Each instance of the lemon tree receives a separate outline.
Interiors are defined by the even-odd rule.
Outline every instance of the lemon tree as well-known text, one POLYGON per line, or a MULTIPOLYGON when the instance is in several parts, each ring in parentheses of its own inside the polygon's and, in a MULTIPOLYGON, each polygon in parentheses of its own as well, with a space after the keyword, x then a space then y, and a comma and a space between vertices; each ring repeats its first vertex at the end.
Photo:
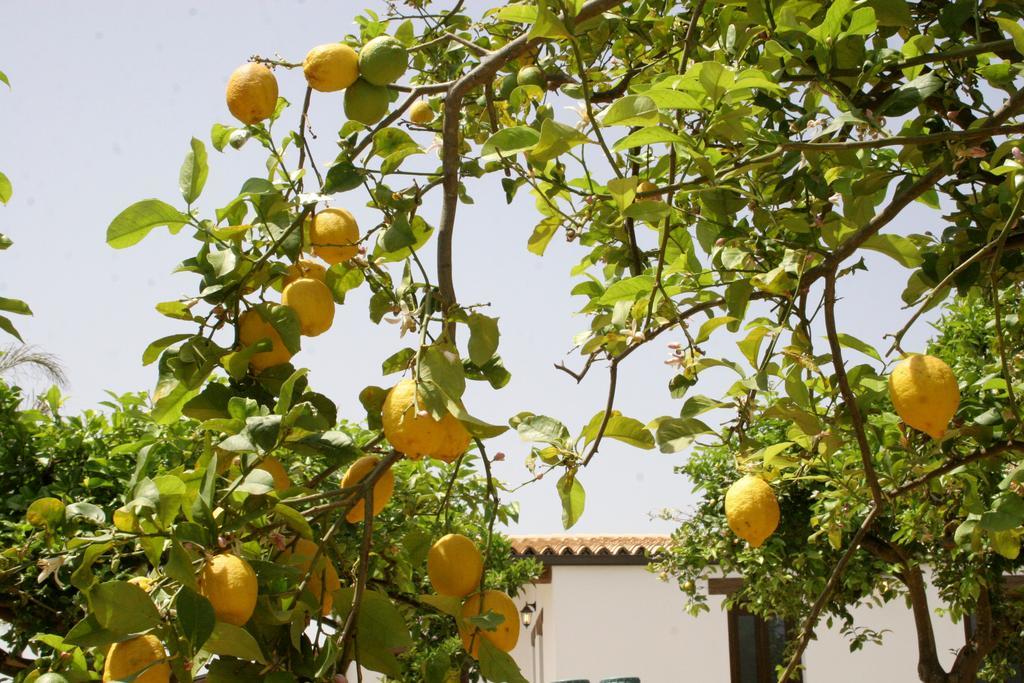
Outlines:
MULTIPOLYGON (((487 441, 511 429, 531 445, 528 466, 560 498, 567 529, 585 513, 587 468, 611 440, 677 457, 684 467, 695 444, 729 456, 708 522, 735 523, 734 552, 786 577, 809 563, 779 560, 793 529, 805 530, 802 551, 818 569, 784 608, 801 625, 779 679, 790 680, 819 618, 874 590, 907 597, 925 615, 920 546, 953 535, 927 557, 931 566, 963 566, 955 610, 988 624, 1011 608, 1000 573, 1016 567, 1024 521, 1020 484, 1018 316, 1021 259, 1024 9, 1012 0, 936 2, 901 0, 729 0, 544 0, 479 4, 417 0, 360 14, 355 32, 303 55, 261 56, 220 67, 228 78, 223 120, 213 124, 208 143, 225 155, 245 145, 265 155, 234 197, 204 197, 209 150, 199 137, 188 142, 176 200, 144 199, 112 215, 106 242, 125 250, 162 227, 197 247, 177 269, 194 278, 178 299, 157 303, 168 330, 142 353, 157 375, 148 416, 158 428, 194 419, 197 443, 158 464, 143 447, 117 507, 97 530, 55 534, 42 507, 35 533, 77 566, 84 619, 59 637, 100 660, 104 646, 150 630, 160 631, 174 677, 185 681, 203 665, 220 675, 322 678, 355 664, 412 680, 442 681, 450 674, 499 682, 523 680, 506 651, 516 641, 508 593, 492 574, 502 487, 491 475, 487 441), (607 381, 589 422, 575 426, 517 405, 505 415, 479 416, 464 399, 469 381, 500 391, 512 377, 501 356, 501 314, 477 300, 454 258, 469 179, 491 180, 510 202, 532 201, 539 221, 523 235, 524 250, 543 258, 556 237, 572 245, 566 290, 578 299, 585 326, 558 365, 566 381, 607 381), (481 586, 468 596, 413 597, 376 552, 402 494, 400 473, 442 472, 434 531, 448 533, 454 510, 474 509, 487 520, 481 586), (387 385, 350 388, 366 411, 364 432, 337 430, 336 407, 303 368, 303 339, 330 334, 331 306, 351 305, 353 290, 367 294, 369 323, 398 322, 393 348, 377 352, 387 385), (989 347, 905 348, 906 332, 954 292, 990 314, 989 347), (194 583, 198 568, 228 553, 248 561, 257 577, 257 607, 242 625, 221 620, 194 583), (341 572, 329 636, 300 639, 310 621, 324 623, 322 593, 273 561, 298 536, 321 543, 341 572), (843 297, 882 269, 908 284, 877 305, 908 306, 906 324, 876 349, 843 297), (663 415, 628 416, 618 408, 619 379, 637 354, 668 345, 663 415), (315 130, 339 131, 330 158, 313 157, 308 103, 341 88, 344 107, 315 130), (92 581, 96 570, 133 551, 162 585, 151 593, 119 579, 92 581), (428 653, 409 635, 409 601, 434 609, 438 630, 453 637, 428 653), (942 359, 966 400, 954 401, 949 374, 912 371, 921 353, 942 359), (482 473, 484 497, 459 497, 453 485, 468 467, 482 473), (259 463, 273 455, 294 485, 281 491, 259 463), (114 616, 111 604, 138 606, 127 623, 114 616), (281 295, 300 281, 318 300, 281 295), (909 215, 911 205, 932 215, 934 226, 909 215), (298 84, 301 106, 279 97, 298 84), (984 362, 985 374, 968 376, 964 364, 984 362), (795 503, 813 494, 814 515, 795 503)), ((1011 641, 1002 627, 975 630, 948 671, 939 663, 927 623, 918 623, 919 670, 926 681, 970 679, 1011 641)), ((765 614, 784 609, 750 592, 751 607, 765 614)))

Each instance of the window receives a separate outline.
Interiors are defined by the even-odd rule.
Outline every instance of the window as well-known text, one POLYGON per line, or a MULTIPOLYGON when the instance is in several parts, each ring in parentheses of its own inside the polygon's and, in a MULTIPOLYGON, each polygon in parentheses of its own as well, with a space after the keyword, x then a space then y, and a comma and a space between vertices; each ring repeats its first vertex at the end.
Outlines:
MULTIPOLYGON (((776 618, 766 619, 752 614, 741 608, 734 608, 728 611, 728 631, 730 655, 731 683, 776 683, 776 666, 787 664, 784 655, 787 636, 791 634, 791 626, 781 619, 776 618)), ((802 680, 798 673, 792 680, 797 682, 802 680)))

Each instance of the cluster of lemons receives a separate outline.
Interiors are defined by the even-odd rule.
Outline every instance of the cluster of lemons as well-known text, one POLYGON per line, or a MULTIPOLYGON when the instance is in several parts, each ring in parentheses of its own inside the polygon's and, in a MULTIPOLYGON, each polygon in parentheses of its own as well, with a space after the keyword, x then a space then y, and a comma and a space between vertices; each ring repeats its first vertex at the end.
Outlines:
MULTIPOLYGON (((369 126, 377 123, 387 114, 391 100, 389 87, 405 74, 408 66, 408 52, 401 42, 390 36, 382 35, 368 41, 358 52, 345 43, 332 43, 314 47, 305 57, 302 68, 309 87, 319 92, 332 92, 345 91, 343 104, 346 117, 369 126)), ((246 125, 252 125, 271 117, 276 109, 278 94, 278 84, 273 72, 265 65, 250 61, 236 69, 230 76, 226 93, 227 105, 233 116, 246 125)), ((409 120, 418 124, 426 124, 433 120, 434 114, 428 103, 420 99, 411 106, 408 113, 409 120)))
MULTIPOLYGON (((480 638, 485 638, 501 650, 510 651, 518 640, 519 628, 517 608, 507 594, 495 590, 479 591, 484 561, 474 544, 465 536, 450 534, 434 544, 428 553, 428 575, 438 594, 464 598, 458 628, 467 651, 477 657, 480 638), (466 620, 492 611, 505 619, 495 630, 481 630, 466 620)), ((437 420, 419 407, 421 400, 413 380, 406 378, 393 387, 386 398, 382 417, 385 435, 395 448, 414 460, 427 456, 450 462, 461 455, 469 447, 470 435, 459 421, 449 413, 437 420)), ((246 624, 255 610, 258 594, 257 577, 251 565, 243 557, 228 552, 208 557, 197 580, 198 591, 210 601, 218 621, 239 626, 246 624)), ((155 635, 148 634, 117 643, 108 650, 103 681, 121 680, 142 671, 135 679, 139 683, 168 683, 171 674, 163 645, 155 635)), ((296 567, 308 579, 306 587, 320 604, 322 616, 329 614, 333 607, 333 595, 341 586, 337 570, 315 542, 299 538, 277 556, 277 562, 296 567)), ((380 465, 380 457, 366 454, 355 461, 344 473, 340 485, 344 489, 354 489, 380 465)), ((390 468, 382 472, 374 483, 371 503, 373 516, 379 514, 389 502, 394 490, 394 475, 390 468)), ((293 486, 287 471, 279 460, 269 455, 256 466, 272 474, 275 490, 284 491, 293 486)), ((365 499, 360 495, 345 515, 352 524, 365 519, 365 499)), ((148 590, 153 582, 146 577, 136 577, 133 582, 148 590)))
POLYGON ((478 657, 480 640, 484 638, 501 651, 510 652, 518 642, 519 632, 518 611, 513 601, 506 593, 496 590, 479 591, 483 570, 483 559, 476 545, 468 538, 460 534, 448 534, 437 541, 429 550, 427 562, 428 576, 433 587, 439 595, 464 599, 461 608, 458 628, 464 647, 474 658, 478 657), (503 620, 492 630, 480 629, 468 620, 490 612, 500 615, 503 620))
MULTIPOLYGON (((937 440, 942 438, 959 405, 960 397, 957 379, 951 368, 941 359, 930 355, 914 354, 906 357, 894 368, 888 379, 889 394, 895 410, 905 424, 924 433, 937 440)), ((734 533, 754 547, 759 547, 776 529, 780 520, 780 509, 772 487, 761 477, 748 474, 733 483, 727 491, 725 498, 725 512, 728 523, 734 533)))
MULTIPOLYGON (((294 310, 302 336, 314 337, 324 333, 332 326, 335 312, 334 296, 325 282, 326 267, 310 258, 301 258, 291 265, 284 277, 281 303, 294 310)), ((344 208, 327 208, 315 214, 306 227, 304 241, 310 253, 331 265, 343 263, 357 255, 360 232, 355 217, 344 208)), ((263 318, 258 311, 251 309, 240 314, 237 322, 240 342, 247 347, 265 339, 271 343, 270 350, 255 353, 250 360, 250 365, 256 372, 290 361, 292 354, 272 324, 263 318)))

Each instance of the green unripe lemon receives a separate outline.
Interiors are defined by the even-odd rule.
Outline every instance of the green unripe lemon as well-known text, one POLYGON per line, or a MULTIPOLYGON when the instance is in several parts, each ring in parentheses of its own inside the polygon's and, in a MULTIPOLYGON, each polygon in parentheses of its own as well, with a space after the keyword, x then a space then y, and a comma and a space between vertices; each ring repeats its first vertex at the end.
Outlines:
POLYGON ((358 64, 360 77, 374 85, 382 86, 394 83, 405 73, 408 65, 408 50, 396 39, 389 36, 379 36, 366 43, 360 52, 358 64))
POLYGON ((346 89, 344 97, 344 110, 347 118, 360 122, 368 126, 373 125, 382 119, 387 113, 389 106, 389 98, 386 88, 378 86, 360 78, 352 85, 346 89))
POLYGON ((528 85, 533 85, 542 88, 546 86, 546 78, 543 72, 539 67, 533 66, 530 66, 520 69, 516 76, 516 81, 519 86, 528 85))
POLYGON ((506 100, 518 84, 517 81, 517 74, 511 73, 513 74, 506 74, 499 82, 496 95, 497 99, 502 100, 506 100))

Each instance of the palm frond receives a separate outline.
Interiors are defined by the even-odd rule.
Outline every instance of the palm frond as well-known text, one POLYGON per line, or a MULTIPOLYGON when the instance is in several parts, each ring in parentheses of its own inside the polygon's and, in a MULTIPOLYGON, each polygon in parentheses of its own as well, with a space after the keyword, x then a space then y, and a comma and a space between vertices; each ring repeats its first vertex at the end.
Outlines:
POLYGON ((59 358, 54 354, 42 350, 35 346, 27 345, 13 345, 0 348, 0 376, 7 375, 18 375, 24 372, 39 374, 53 384, 62 387, 67 384, 67 375, 59 358))

